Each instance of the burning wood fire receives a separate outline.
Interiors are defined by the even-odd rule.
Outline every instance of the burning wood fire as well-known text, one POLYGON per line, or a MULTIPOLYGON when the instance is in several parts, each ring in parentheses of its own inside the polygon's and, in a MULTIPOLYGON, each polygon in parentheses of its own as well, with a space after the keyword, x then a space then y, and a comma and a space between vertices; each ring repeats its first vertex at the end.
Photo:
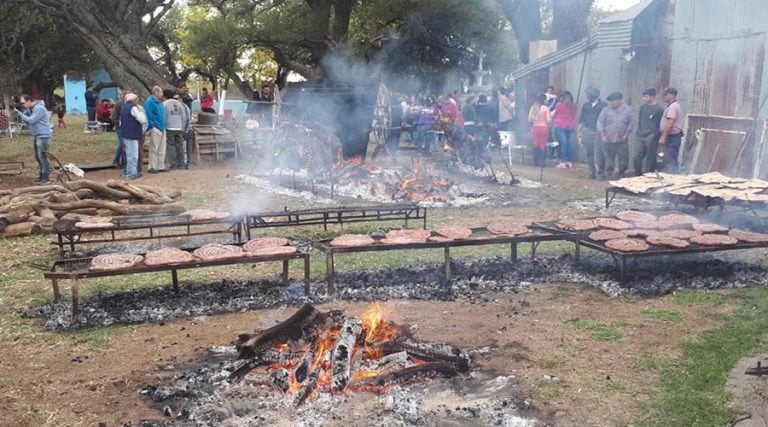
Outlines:
POLYGON ((438 176, 431 174, 427 168, 422 166, 420 163, 416 163, 410 174, 404 177, 397 188, 396 197, 416 203, 425 201, 444 202, 448 199, 448 191, 452 184, 447 178, 438 176))
POLYGON ((470 358, 467 352, 449 346, 424 343, 413 340, 407 328, 384 319, 382 308, 376 302, 359 317, 345 317, 340 311, 321 312, 308 303, 283 322, 256 335, 240 335, 238 344, 239 358, 245 360, 230 376, 230 380, 241 380, 271 387, 293 398, 294 405, 299 406, 318 393, 342 394, 351 391, 365 391, 381 393, 396 385, 403 385, 438 376, 454 376, 469 369, 470 358))

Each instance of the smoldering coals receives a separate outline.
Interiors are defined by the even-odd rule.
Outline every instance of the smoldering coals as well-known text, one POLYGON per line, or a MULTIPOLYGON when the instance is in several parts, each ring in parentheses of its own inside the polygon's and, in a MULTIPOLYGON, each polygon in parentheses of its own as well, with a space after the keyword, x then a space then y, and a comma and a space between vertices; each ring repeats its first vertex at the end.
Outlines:
POLYGON ((515 261, 500 257, 474 260, 453 260, 450 265, 455 279, 448 283, 444 278, 442 263, 432 263, 409 267, 383 268, 339 273, 337 277, 336 296, 328 296, 325 281, 313 281, 311 297, 304 297, 302 282, 294 282, 287 286, 271 281, 226 281, 199 285, 183 285, 177 294, 169 287, 137 290, 111 295, 99 295, 81 299, 79 321, 72 324, 70 303, 66 301, 48 304, 31 313, 24 313, 29 317, 41 317, 48 329, 61 330, 122 324, 165 321, 179 318, 254 310, 297 304, 305 301, 320 303, 334 299, 360 301, 403 299, 451 301, 461 299, 480 304, 490 302, 495 293, 516 293, 536 283, 582 284, 596 288, 610 295, 633 294, 647 296, 663 295, 678 289, 717 289, 768 285, 768 268, 740 261, 760 258, 760 251, 741 251, 737 258, 724 255, 689 254, 666 258, 637 259, 628 263, 630 276, 625 283, 618 282, 618 270, 609 256, 590 252, 589 257, 583 257, 579 267, 574 266, 571 255, 515 261))

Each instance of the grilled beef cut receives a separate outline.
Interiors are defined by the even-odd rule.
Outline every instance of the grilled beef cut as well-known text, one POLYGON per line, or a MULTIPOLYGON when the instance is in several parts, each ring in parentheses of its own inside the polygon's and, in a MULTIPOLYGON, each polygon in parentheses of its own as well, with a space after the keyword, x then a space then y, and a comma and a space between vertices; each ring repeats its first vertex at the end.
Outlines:
POLYGON ((667 247, 677 249, 683 249, 687 248, 690 244, 688 241, 672 237, 667 237, 663 235, 658 235, 654 236, 648 236, 645 241, 652 245, 657 246, 667 247))
POLYGON ((486 227, 491 234, 498 235, 510 235, 512 236, 525 234, 529 232, 529 228, 525 225, 520 223, 508 221, 501 221, 490 224, 486 227))
POLYGON ((646 251, 651 248, 644 240, 631 238, 621 238, 617 239, 609 240, 604 244, 608 248, 623 252, 642 252, 646 251))
POLYGON ((402 243, 421 243, 426 242, 431 235, 431 231, 427 230, 421 230, 401 229, 399 230, 392 230, 386 233, 386 240, 394 241, 398 241, 402 243))
POLYGON ((675 229, 673 230, 665 230, 660 233, 660 237, 661 236, 678 239, 687 240, 695 236, 701 235, 703 233, 693 230, 675 229))
POLYGON ((203 260, 219 260, 243 257, 244 253, 241 247, 231 245, 211 244, 207 244, 193 251, 195 256, 203 260))
POLYGON ((194 261, 194 257, 190 252, 175 248, 161 248, 161 249, 148 252, 144 258, 144 264, 147 266, 156 266, 178 264, 194 261))
POLYGON ((701 234, 703 235, 694 236, 689 239, 689 242, 705 246, 727 246, 737 244, 738 242, 737 238, 732 237, 728 235, 722 234, 701 234))
POLYGON ((255 250, 267 247, 275 247, 286 246, 290 243, 287 239, 279 237, 261 237, 252 239, 247 242, 243 245, 243 249, 248 252, 254 252, 255 250))
POLYGON ((292 246, 272 246, 270 247, 265 247, 257 248, 251 251, 248 251, 248 254, 252 256, 265 256, 263 257, 269 256, 288 255, 293 254, 297 252, 297 248, 292 246))
POLYGON ((605 230, 600 230, 590 233, 589 239, 595 241, 606 241, 616 239, 626 238, 627 234, 622 231, 613 230, 609 230, 603 229, 605 230))
POLYGON ((768 234, 759 233, 738 229, 733 229, 728 232, 728 235, 739 240, 740 241, 750 243, 768 243, 768 234))
POLYGON ((556 225, 557 227, 565 230, 574 231, 587 231, 592 230, 598 227, 594 220, 588 219, 561 219, 556 225))
POLYGON ((649 213, 636 211, 623 211, 616 214, 616 218, 620 220, 629 222, 648 221, 653 221, 657 220, 657 216, 649 213))
POLYGON ((121 253, 115 253, 113 254, 104 254, 94 257, 91 261, 90 270, 95 271, 110 271, 126 269, 133 267, 142 262, 143 257, 140 255, 121 253))
POLYGON ((692 224, 691 226, 693 230, 702 232, 703 233, 709 233, 728 232, 729 228, 718 224, 708 223, 699 223, 697 224, 692 224))
POLYGON ((337 237, 333 239, 330 243, 331 246, 338 247, 352 247, 373 245, 375 243, 374 239, 367 235, 355 234, 346 234, 337 237))
POLYGON ((450 240, 461 240, 470 238, 472 234, 472 230, 468 228, 454 227, 445 227, 443 228, 439 228, 435 230, 437 234, 450 240))
POLYGON ((619 220, 612 218, 596 218, 595 222, 599 227, 604 228, 615 230, 625 230, 631 228, 633 225, 625 221, 619 220))

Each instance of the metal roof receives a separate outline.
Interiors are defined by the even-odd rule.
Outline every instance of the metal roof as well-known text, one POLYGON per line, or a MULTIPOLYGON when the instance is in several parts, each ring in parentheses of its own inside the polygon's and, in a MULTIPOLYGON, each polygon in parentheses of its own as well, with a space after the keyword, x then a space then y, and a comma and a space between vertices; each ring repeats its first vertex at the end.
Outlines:
POLYGON ((645 0, 624 11, 618 12, 600 21, 596 35, 585 39, 563 49, 544 56, 536 62, 525 65, 512 72, 513 79, 518 79, 537 71, 543 69, 598 46, 608 48, 627 49, 631 47, 634 24, 635 19, 652 4, 661 0, 645 0))
POLYGON ((591 37, 589 37, 565 48, 544 56, 534 63, 530 63, 519 68, 512 73, 513 79, 518 79, 530 74, 558 63, 571 57, 591 49, 597 46, 597 40, 591 37))

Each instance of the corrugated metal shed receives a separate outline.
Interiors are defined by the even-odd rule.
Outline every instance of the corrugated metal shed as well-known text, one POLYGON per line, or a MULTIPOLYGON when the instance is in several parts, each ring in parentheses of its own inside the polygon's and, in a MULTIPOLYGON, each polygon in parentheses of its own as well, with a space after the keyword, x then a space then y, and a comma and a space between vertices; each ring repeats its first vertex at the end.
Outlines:
POLYGON ((638 16, 654 3, 661 0, 645 0, 624 11, 612 15, 600 21, 597 34, 598 45, 605 48, 611 48, 628 49, 632 47, 633 41, 634 23, 638 16))
POLYGON ((531 63, 519 68, 512 73, 513 79, 518 79, 535 72, 549 67, 581 53, 587 50, 592 49, 597 46, 597 41, 593 38, 586 38, 579 42, 550 54, 544 56, 538 61, 534 63, 531 63))

